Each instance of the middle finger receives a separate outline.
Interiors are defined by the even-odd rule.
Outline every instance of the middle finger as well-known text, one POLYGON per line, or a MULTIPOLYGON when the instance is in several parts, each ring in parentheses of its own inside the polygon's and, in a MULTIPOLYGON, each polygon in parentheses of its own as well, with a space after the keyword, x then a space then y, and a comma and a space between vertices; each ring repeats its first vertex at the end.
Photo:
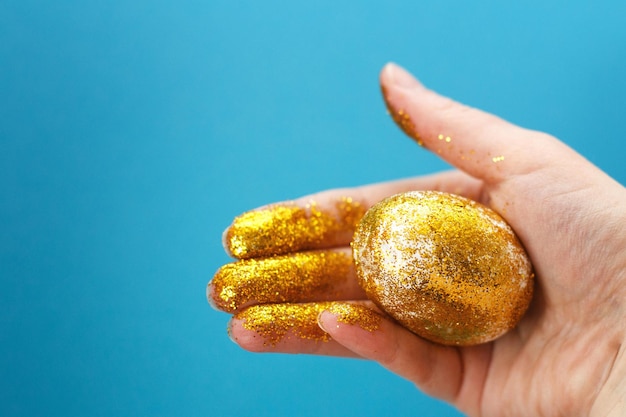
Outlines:
POLYGON ((266 258, 242 260, 222 266, 208 285, 207 296, 210 303, 217 309, 227 312, 235 312, 254 304, 277 303, 300 303, 320 301, 366 299, 365 293, 357 283, 351 252, 348 247, 330 250, 302 252, 266 258))

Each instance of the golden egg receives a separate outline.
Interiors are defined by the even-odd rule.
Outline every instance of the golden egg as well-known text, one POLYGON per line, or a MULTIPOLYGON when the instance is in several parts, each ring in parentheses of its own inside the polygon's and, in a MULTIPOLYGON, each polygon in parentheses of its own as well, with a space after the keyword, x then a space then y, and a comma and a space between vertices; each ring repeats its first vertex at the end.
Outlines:
POLYGON ((368 297, 390 316, 406 328, 426 339, 446 345, 472 345, 492 341, 516 326, 528 307, 533 294, 533 277, 532 266, 522 245, 508 224, 494 211, 476 202, 456 195, 431 191, 416 191, 396 195, 385 199, 368 210, 358 226, 353 239, 352 245, 358 280, 368 297))

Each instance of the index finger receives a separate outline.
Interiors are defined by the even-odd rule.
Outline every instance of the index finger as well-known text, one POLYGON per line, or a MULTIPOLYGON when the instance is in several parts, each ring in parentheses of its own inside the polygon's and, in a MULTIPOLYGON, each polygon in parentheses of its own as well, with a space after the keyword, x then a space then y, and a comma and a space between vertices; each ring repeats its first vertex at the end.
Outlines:
POLYGON ((223 242, 225 250, 233 257, 243 259, 272 256, 307 250, 326 249, 349 245, 356 226, 366 210, 379 201, 394 194, 414 190, 426 189, 454 193, 478 200, 480 195, 480 182, 459 171, 451 171, 432 175, 359 187, 330 190, 307 196, 294 200, 265 206, 245 213, 235 218, 232 224, 224 231, 223 242))

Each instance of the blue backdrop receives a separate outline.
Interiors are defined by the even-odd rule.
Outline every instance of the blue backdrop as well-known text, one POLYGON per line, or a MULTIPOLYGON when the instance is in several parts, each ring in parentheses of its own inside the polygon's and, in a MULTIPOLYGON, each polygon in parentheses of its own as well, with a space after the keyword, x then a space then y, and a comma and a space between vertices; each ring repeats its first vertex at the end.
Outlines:
POLYGON ((237 416, 458 415, 454 410, 419 393, 411 384, 366 361, 300 356, 250 354, 241 350, 225 336, 228 315, 211 310, 205 299, 205 285, 219 266, 229 260, 221 248, 221 233, 234 215, 256 206, 321 190, 423 174, 447 168, 442 162, 404 137, 387 117, 377 85, 378 72, 387 60, 397 61, 418 75, 426 85, 468 104, 491 111, 514 122, 557 135, 624 184, 626 180, 623 116, 626 106, 626 3, 622 1, 431 1, 308 2, 250 1, 70 1, 2 0, 0 8, 0 416, 100 416, 123 415, 237 416))

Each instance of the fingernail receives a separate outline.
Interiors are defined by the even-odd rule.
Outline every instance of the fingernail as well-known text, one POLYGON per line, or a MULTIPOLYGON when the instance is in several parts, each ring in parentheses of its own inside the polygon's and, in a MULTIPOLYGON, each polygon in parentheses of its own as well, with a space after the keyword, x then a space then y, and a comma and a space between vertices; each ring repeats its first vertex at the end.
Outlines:
POLYGON ((350 325, 357 325, 363 329, 372 332, 379 329, 383 317, 372 310, 362 305, 342 302, 331 303, 328 308, 320 313, 317 319, 319 327, 326 332, 329 333, 324 327, 321 319, 322 313, 327 312, 335 316, 337 323, 340 323, 350 325))
POLYGON ((231 227, 230 225, 229 227, 224 230, 221 237, 222 242, 222 246, 225 251, 229 256, 234 257, 235 257, 233 253, 232 254, 231 244, 229 241, 229 231, 231 227))
POLYGON ((423 88, 423 85, 414 77, 407 71, 403 68, 393 63, 388 63, 383 70, 384 74, 388 79, 390 84, 398 88, 407 89, 423 88))
POLYGON ((317 317, 317 323, 321 330, 322 330, 326 333, 328 333, 328 330, 325 328, 323 323, 321 319, 322 315, 326 312, 329 312, 329 310, 324 310, 319 313, 317 317))
POLYGON ((210 281, 207 285, 206 290, 206 295, 208 303, 212 308, 216 310, 220 310, 215 302, 214 298, 212 294, 211 288, 212 288, 211 282, 210 281))
POLYGON ((228 322, 227 327, 227 335, 228 337, 233 343, 238 344, 234 337, 232 333, 232 319, 228 322))

